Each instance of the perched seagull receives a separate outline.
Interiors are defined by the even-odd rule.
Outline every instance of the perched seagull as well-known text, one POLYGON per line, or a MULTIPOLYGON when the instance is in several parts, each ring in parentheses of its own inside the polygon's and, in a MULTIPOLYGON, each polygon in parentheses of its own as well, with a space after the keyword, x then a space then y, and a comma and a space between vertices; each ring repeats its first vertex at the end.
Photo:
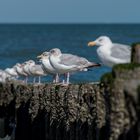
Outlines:
POLYGON ((26 77, 28 77, 28 74, 23 71, 23 66, 25 65, 18 63, 14 66, 16 70, 16 71, 20 77, 24 77, 25 79, 26 82, 26 77))
POLYGON ((6 72, 4 70, 0 70, 0 83, 4 83, 11 78, 11 75, 10 75, 6 72))
POLYGON ((6 72, 10 75, 12 76, 10 77, 17 78, 18 78, 18 73, 16 71, 15 65, 13 68, 6 68, 5 71, 6 72))
MULTIPOLYGON (((32 76, 36 77, 37 75, 39 78, 38 84, 39 83, 40 85, 41 81, 41 77, 40 79, 41 76, 46 76, 47 74, 43 69, 41 65, 34 65, 32 66, 30 62, 29 64, 29 71, 32 76), (31 65, 31 66, 30 67, 30 65, 31 65)), ((35 78, 34 79, 34 84, 35 82, 35 78)))
POLYGON ((92 67, 99 66, 101 65, 96 63, 90 62, 86 59, 85 58, 70 54, 62 54, 60 50, 61 49, 56 48, 51 50, 50 51, 50 55, 49 59, 51 64, 57 72, 57 73, 62 74, 66 74, 67 72, 67 77, 66 84, 69 84, 69 75, 70 77, 69 73, 79 71, 84 71, 89 68, 92 67))
POLYGON ((0 69, 0 83, 4 83, 5 81, 6 80, 3 80, 7 78, 3 78, 3 73, 6 73, 4 71, 0 69))
POLYGON ((27 74, 26 79, 26 84, 28 81, 28 77, 33 75, 31 73, 29 70, 29 67, 31 67, 35 65, 35 62, 32 60, 28 60, 30 61, 27 61, 23 63, 23 72, 27 74))
POLYGON ((55 83, 59 82, 59 77, 56 70, 55 69, 50 63, 49 57, 50 55, 50 53, 46 51, 44 52, 40 55, 36 57, 39 59, 40 59, 40 61, 42 65, 42 66, 46 73, 47 72, 49 74, 53 75, 54 79, 53 77, 53 83, 55 83))
POLYGON ((100 47, 97 49, 97 53, 100 59, 104 65, 111 67, 116 64, 126 63, 130 63, 131 55, 131 47, 126 45, 114 43, 113 44, 110 38, 106 36, 102 36, 98 38, 94 41, 88 43, 88 46, 94 46, 96 45, 100 47))

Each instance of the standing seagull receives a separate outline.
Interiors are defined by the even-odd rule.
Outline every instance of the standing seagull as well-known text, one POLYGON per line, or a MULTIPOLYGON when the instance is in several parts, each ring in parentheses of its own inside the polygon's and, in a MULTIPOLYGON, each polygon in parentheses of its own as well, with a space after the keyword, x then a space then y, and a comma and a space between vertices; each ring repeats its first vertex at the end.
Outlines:
POLYGON ((41 81, 41 76, 45 76, 48 74, 46 73, 45 73, 41 65, 38 65, 36 64, 32 66, 30 62, 29 65, 29 72, 30 72, 33 77, 34 75, 34 84, 35 82, 35 77, 37 76, 39 78, 38 82, 40 85, 41 81), (30 67, 30 65, 31 65, 31 66, 30 67))
POLYGON ((25 77, 24 82, 26 82, 26 77, 28 77, 28 74, 23 71, 24 64, 17 63, 15 66, 16 71, 20 77, 24 77, 24 79, 25 77))
POLYGON ((94 46, 96 45, 100 47, 97 49, 97 53, 100 59, 104 65, 111 67, 116 64, 126 63, 130 63, 131 55, 131 47, 126 45, 114 43, 113 44, 110 38, 106 36, 102 36, 98 38, 94 41, 89 42, 88 45, 89 46, 94 46))
POLYGON ((51 50, 50 51, 50 55, 49 59, 51 64, 59 74, 63 74, 67 73, 67 77, 66 84, 69 84, 69 75, 70 77, 69 73, 79 71, 84 71, 88 68, 98 66, 99 66, 101 65, 96 63, 90 62, 86 59, 85 58, 70 54, 62 54, 60 50, 61 49, 56 48, 51 50))
POLYGON ((7 80, 11 79, 11 75, 10 75, 6 72, 4 70, 0 70, 0 83, 5 83, 7 80))
POLYGON ((27 60, 29 61, 25 61, 23 64, 23 72, 27 74, 25 83, 29 82, 28 81, 28 77, 33 75, 31 73, 29 70, 29 66, 30 67, 35 65, 35 62, 32 60, 27 60))
POLYGON ((10 75, 12 76, 10 77, 17 78, 18 78, 18 72, 17 74, 16 70, 15 66, 11 68, 6 68, 5 71, 6 72, 10 75))
POLYGON ((49 74, 53 75, 53 83, 55 83, 59 82, 59 77, 56 70, 55 69, 50 63, 49 56, 50 58, 50 53, 46 51, 44 52, 40 55, 36 57, 39 58, 43 68, 45 71, 46 72, 49 74))

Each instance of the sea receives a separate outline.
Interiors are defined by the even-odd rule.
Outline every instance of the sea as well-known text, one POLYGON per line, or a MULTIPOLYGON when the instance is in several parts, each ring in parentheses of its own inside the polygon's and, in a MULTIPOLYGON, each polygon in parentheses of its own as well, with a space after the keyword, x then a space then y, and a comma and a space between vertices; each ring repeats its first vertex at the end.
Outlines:
MULTIPOLYGON (((69 53, 83 57, 87 58, 90 61, 101 63, 97 55, 96 51, 97 47, 87 47, 87 43, 94 40, 98 37, 104 35, 110 37, 113 42, 131 45, 136 42, 140 42, 140 24, 0 24, 0 69, 10 68, 17 63, 22 63, 30 59, 35 60, 37 64, 39 62, 36 57, 45 51, 48 51, 53 48, 59 48, 64 53, 69 53)), ((109 67, 103 65, 97 68, 93 68, 86 72, 78 72, 71 74, 70 81, 74 83, 89 82, 99 82, 102 75, 108 72, 111 72, 112 69, 109 67)), ((42 78, 42 82, 51 82, 52 78, 51 76, 47 76, 42 78)))

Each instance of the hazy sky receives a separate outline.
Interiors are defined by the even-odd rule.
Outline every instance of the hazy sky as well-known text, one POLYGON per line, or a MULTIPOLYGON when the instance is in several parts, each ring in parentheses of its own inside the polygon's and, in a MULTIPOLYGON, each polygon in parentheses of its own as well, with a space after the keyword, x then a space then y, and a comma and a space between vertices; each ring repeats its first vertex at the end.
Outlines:
POLYGON ((114 23, 119 22, 128 23, 126 22, 133 23, 140 23, 140 0, 0 0, 0 23, 22 22, 53 23, 64 23, 62 22, 70 23, 68 22, 75 23, 107 23, 114 23))

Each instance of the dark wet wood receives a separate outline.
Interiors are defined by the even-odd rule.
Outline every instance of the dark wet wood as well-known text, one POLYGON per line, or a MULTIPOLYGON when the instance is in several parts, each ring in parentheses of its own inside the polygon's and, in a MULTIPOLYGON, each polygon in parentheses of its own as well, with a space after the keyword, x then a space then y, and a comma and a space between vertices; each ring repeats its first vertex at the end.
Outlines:
MULTIPOLYGON (((101 140, 116 140, 120 138, 123 134, 127 137, 127 133, 135 126, 138 120, 137 115, 137 109, 134 100, 125 93, 119 92, 117 87, 116 91, 111 91, 110 87, 106 85, 95 84, 91 83, 83 84, 72 84, 68 86, 55 85, 51 84, 33 85, 27 85, 15 83, 9 83, 5 84, 1 84, 0 87, 0 114, 2 114, 0 117, 0 130, 1 128, 0 136, 3 137, 9 130, 9 120, 14 124, 15 122, 16 126, 15 136, 16 140, 32 140, 30 139, 39 140, 94 140, 92 139, 101 140), (4 128, 3 126, 3 122, 4 118, 6 120, 4 128), (133 119, 133 121, 130 120, 133 119)), ((11 131, 9 135, 13 132, 11 131)))
POLYGON ((133 43, 132 50, 132 62, 135 63, 140 63, 140 43, 135 43, 134 45, 133 43))

